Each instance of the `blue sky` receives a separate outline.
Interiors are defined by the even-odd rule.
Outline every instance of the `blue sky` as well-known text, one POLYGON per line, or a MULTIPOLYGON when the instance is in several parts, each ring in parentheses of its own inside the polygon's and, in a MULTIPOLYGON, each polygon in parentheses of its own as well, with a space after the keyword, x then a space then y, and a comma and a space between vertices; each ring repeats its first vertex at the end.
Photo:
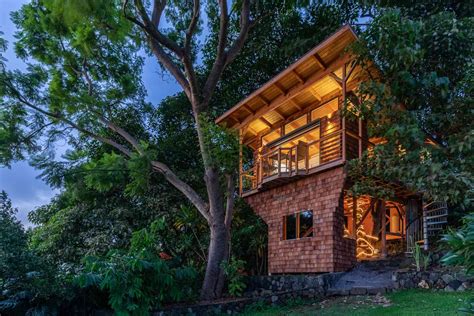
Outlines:
MULTIPOLYGON (((13 163, 10 169, 4 168, 0 168, 0 190, 5 190, 9 195, 15 207, 19 209, 17 216, 25 225, 29 225, 27 217, 28 212, 41 205, 48 203, 57 192, 53 190, 46 184, 42 180, 37 178, 40 173, 40 171, 30 167, 26 161, 13 163)), ((148 100, 156 104, 165 97, 174 94, 180 90, 179 86, 171 76, 162 74, 159 70, 159 66, 152 56, 146 60, 144 69, 143 80, 148 92, 148 100)), ((9 43, 9 49, 5 56, 8 60, 7 64, 10 69, 23 69, 24 67, 22 62, 16 59, 12 47, 14 40, 15 27, 10 20, 10 12, 18 10, 24 4, 30 2, 26 0, 0 0, 0 31, 4 33, 4 37, 9 43)), ((59 142, 57 149, 58 152, 64 152, 67 145, 59 142)))

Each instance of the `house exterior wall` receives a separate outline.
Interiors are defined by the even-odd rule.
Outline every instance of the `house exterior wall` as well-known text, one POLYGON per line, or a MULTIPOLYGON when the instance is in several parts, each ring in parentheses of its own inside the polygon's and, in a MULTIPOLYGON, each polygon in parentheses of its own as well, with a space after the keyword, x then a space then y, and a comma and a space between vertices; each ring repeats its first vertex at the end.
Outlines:
POLYGON ((355 265, 355 240, 343 238, 344 220, 342 198, 345 176, 344 167, 340 166, 317 174, 311 175, 277 187, 246 197, 245 200, 268 225, 268 253, 269 273, 275 274, 290 273, 311 273, 344 271, 355 265), (314 233, 313 237, 290 240, 282 240, 283 222, 283 217, 302 210, 313 210, 313 225, 314 233))

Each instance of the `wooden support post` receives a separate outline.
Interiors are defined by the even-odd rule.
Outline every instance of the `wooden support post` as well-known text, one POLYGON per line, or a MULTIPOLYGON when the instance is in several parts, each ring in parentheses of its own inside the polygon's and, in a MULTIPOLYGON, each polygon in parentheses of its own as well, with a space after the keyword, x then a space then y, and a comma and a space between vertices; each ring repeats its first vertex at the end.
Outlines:
POLYGON ((356 234, 357 228, 357 197, 355 196, 353 196, 353 200, 352 217, 352 238, 355 239, 357 238, 357 232, 356 234))
POLYGON ((387 255, 386 238, 386 215, 385 200, 381 200, 380 203, 381 224, 381 257, 386 259, 387 255))
MULTIPOLYGON (((342 160, 346 162, 346 124, 346 120, 344 115, 342 118, 342 160)), ((342 74, 342 100, 343 106, 345 106, 346 100, 346 64, 344 64, 342 68, 343 73, 342 74)))
POLYGON ((242 147, 243 139, 243 135, 244 129, 239 129, 239 194, 242 195, 243 191, 243 179, 242 175, 243 173, 243 145, 242 147))

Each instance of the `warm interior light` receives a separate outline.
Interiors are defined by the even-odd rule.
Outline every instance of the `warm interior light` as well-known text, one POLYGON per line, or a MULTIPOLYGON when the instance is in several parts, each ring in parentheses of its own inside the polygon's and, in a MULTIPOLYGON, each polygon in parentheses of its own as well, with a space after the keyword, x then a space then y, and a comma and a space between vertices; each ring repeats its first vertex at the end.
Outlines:
MULTIPOLYGON (((368 234, 365 230, 364 224, 362 224, 357 228, 356 235, 356 256, 359 260, 359 258, 370 258, 378 255, 379 251, 376 247, 376 242, 379 242, 379 237, 368 234)), ((367 207, 367 204, 363 203, 358 203, 357 208, 357 215, 356 213, 357 222, 360 222, 365 211, 363 207, 367 207)), ((349 235, 348 231, 346 235, 349 235)))

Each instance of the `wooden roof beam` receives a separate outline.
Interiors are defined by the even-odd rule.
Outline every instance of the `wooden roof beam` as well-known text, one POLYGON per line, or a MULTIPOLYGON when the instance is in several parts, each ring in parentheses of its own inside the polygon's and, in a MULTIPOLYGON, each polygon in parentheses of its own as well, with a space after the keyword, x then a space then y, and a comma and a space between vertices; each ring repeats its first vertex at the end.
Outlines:
POLYGON ((319 53, 318 55, 317 53, 312 56, 314 61, 317 63, 320 68, 324 69, 324 70, 328 68, 328 66, 326 64, 319 55, 319 53))
POLYGON ((296 70, 292 70, 292 72, 300 83, 304 83, 304 80, 301 76, 296 70))
POLYGON ((285 90, 281 85, 280 83, 276 82, 275 81, 274 85, 277 89, 278 90, 279 90, 281 94, 286 95, 287 92, 285 90))
POLYGON ((273 124, 272 124, 267 120, 263 117, 259 117, 260 122, 261 121, 270 128, 273 128, 273 124))
POLYGON ((302 108, 295 100, 291 99, 288 100, 290 104, 297 108, 298 110, 302 110, 302 108))
POLYGON ((331 78, 342 90, 343 86, 342 79, 337 76, 337 75, 332 72, 328 74, 329 78, 331 78))
POLYGON ((330 73, 338 69, 343 65, 350 60, 350 56, 346 56, 336 61, 329 65, 327 69, 323 71, 319 71, 307 78, 304 84, 300 84, 295 86, 288 91, 286 95, 281 95, 272 100, 268 106, 263 108, 256 111, 255 115, 246 118, 240 125, 244 125, 248 123, 252 120, 256 119, 262 116, 266 113, 281 105, 281 103, 294 98, 302 93, 313 84, 329 74, 330 73))
POLYGON ((262 95, 258 94, 257 97, 259 99, 267 106, 269 105, 269 101, 264 97, 262 95))
POLYGON ((277 115, 283 120, 286 120, 286 116, 282 113, 281 112, 278 108, 275 108, 274 110, 277 115))
POLYGON ((248 105, 249 104, 245 104, 241 107, 244 109, 252 115, 256 114, 254 113, 256 112, 252 110, 248 105))
POLYGON ((321 101, 322 99, 321 95, 320 95, 316 92, 314 88, 311 88, 310 91, 313 96, 318 100, 316 101, 321 101))

